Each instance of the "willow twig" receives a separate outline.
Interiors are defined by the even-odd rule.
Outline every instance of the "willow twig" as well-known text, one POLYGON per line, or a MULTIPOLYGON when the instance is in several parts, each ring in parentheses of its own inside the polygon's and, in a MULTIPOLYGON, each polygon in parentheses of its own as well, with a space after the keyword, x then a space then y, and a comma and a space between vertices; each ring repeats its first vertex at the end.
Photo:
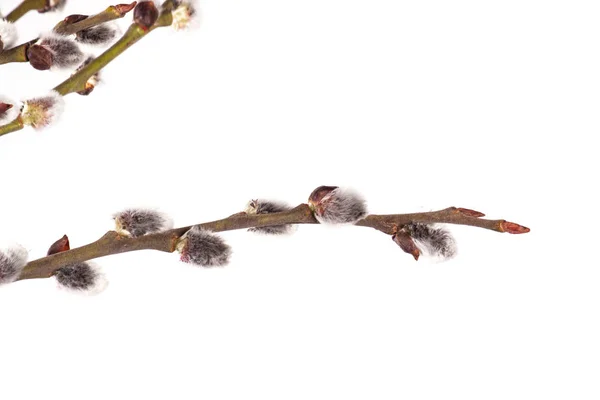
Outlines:
MULTIPOLYGON (((121 235, 114 231, 109 231, 97 241, 75 249, 55 254, 29 262, 20 275, 19 280, 43 278, 49 278, 61 267, 101 257, 139 250, 155 250, 165 252, 174 252, 178 241, 192 226, 187 226, 158 233, 134 238, 121 235)), ((391 236, 403 226, 412 223, 445 223, 472 226, 499 232, 520 233, 525 233, 530 230, 519 225, 502 220, 489 220, 476 217, 472 211, 454 207, 450 207, 439 211, 407 214, 377 215, 370 215, 356 223, 355 226, 370 227, 391 236)), ((319 224, 310 208, 307 204, 302 204, 288 211, 269 214, 253 214, 239 213, 223 219, 199 224, 200 227, 214 232, 219 232, 251 228, 282 225, 319 224)))
POLYGON ((23 0, 16 8, 5 17, 6 20, 10 22, 15 22, 18 20, 30 11, 41 10, 45 8, 46 4, 46 0, 23 0))
MULTIPOLYGON (((56 25, 53 30, 56 34, 67 35, 75 34, 83 30, 91 28, 107 22, 115 20, 123 17, 136 6, 136 2, 129 4, 120 4, 111 6, 99 13, 84 19, 78 22, 73 23, 63 20, 56 25)), ((4 50, 4 52, 0 52, 0 65, 9 63, 28 62, 27 49, 39 39, 37 38, 8 49, 4 50)))
MULTIPOLYGON (((87 81, 93 76, 126 50, 142 38, 155 29, 171 25, 173 20, 172 12, 176 3, 172 0, 168 0, 163 3, 160 15, 153 26, 147 29, 136 23, 132 24, 122 38, 84 67, 79 70, 70 77, 55 87, 53 90, 64 96, 68 94, 85 90, 87 81)), ((0 126, 0 136, 23 129, 24 125, 19 116, 14 120, 6 125, 0 126)))

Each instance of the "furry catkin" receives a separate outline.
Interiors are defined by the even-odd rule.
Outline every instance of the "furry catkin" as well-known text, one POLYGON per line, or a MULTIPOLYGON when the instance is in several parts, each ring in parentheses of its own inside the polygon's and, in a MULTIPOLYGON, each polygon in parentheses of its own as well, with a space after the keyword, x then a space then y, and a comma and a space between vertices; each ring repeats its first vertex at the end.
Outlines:
POLYGON ((172 221, 162 213, 154 210, 146 209, 126 209, 114 215, 117 232, 128 235, 132 237, 137 237, 149 234, 161 232, 172 228, 172 221))
POLYGON ((4 284, 12 282, 18 278, 21 272, 27 263, 28 252, 20 246, 15 246, 0 252, 0 284, 4 284))
POLYGON ((452 258, 456 253, 456 246, 455 241, 450 232, 443 228, 433 225, 417 223, 405 225, 404 228, 417 243, 418 246, 421 247, 428 252, 430 256, 437 256, 445 259, 452 258))
POLYGON ((117 30, 113 25, 109 24, 102 24, 97 26, 82 30, 76 33, 76 41, 86 44, 93 45, 101 45, 106 44, 114 39, 117 35, 117 30))
MULTIPOLYGON (((274 201, 262 200, 253 200, 249 202, 246 208, 246 213, 251 215, 258 214, 267 214, 283 212, 291 209, 292 207, 284 203, 274 201)), ((293 227, 289 225, 281 225, 249 228, 248 232, 256 232, 266 234, 271 234, 276 235, 289 233, 293 227)))
POLYGON ((62 96, 55 91, 52 91, 45 96, 30 99, 25 101, 23 109, 21 113, 21 118, 24 124, 31 126, 36 129, 41 129, 55 122, 62 113, 64 106, 64 100, 62 96))
POLYGON ((57 35, 50 33, 52 34, 46 34, 41 37, 37 44, 38 45, 48 50, 52 53, 52 62, 50 66, 60 68, 68 68, 77 66, 84 59, 84 55, 77 44, 72 40, 62 36, 57 35))
POLYGON ((350 190, 332 186, 321 186, 313 191, 309 199, 309 204, 312 208, 316 219, 321 223, 332 224, 355 223, 359 220, 367 216, 367 210, 365 200, 358 194, 350 190))
POLYGON ((59 285, 67 289, 75 291, 92 293, 96 293, 104 289, 106 285, 103 275, 96 270, 93 266, 86 262, 82 262, 65 266, 55 271, 54 275, 59 285))
POLYGON ((231 248, 225 243, 223 239, 210 231, 203 229, 198 226, 194 226, 187 232, 181 240, 179 246, 181 254, 181 261, 194 264, 205 267, 222 266, 226 265, 229 261, 231 253, 231 248))

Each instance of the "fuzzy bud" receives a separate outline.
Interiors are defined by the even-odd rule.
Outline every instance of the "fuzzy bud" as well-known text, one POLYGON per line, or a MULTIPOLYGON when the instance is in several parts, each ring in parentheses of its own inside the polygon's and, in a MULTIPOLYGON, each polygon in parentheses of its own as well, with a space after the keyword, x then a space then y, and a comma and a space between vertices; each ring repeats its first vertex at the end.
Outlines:
POLYGON ((67 235, 63 235, 63 237, 58 240, 51 245, 47 253, 48 256, 51 255, 70 250, 70 243, 67 235))
POLYGON ((404 229, 416 243, 421 251, 432 257, 438 257, 442 259, 448 259, 454 257, 456 253, 456 246, 455 241, 450 232, 445 229, 433 225, 417 223, 404 225, 403 231, 404 229))
POLYGON ((161 232, 172 228, 172 221, 164 214, 154 210, 146 209, 126 209, 114 215, 113 217, 115 221, 116 229, 119 234, 127 236, 136 237, 161 232))
POLYGON ((0 16, 0 52, 4 49, 8 49, 14 45, 17 39, 17 31, 13 23, 3 20, 0 16))
POLYGON ((54 91, 51 91, 47 96, 35 98, 25 101, 21 114, 21 118, 24 124, 31 126, 36 129, 41 129, 53 123, 60 115, 63 109, 64 101, 61 95, 54 91))
POLYGON ((153 26, 159 16, 159 12, 156 6, 153 1, 143 1, 139 2, 134 10, 134 22, 146 30, 153 26))
POLYGON ((68 38, 53 34, 46 34, 35 44, 30 46, 27 51, 27 56, 30 63, 35 69, 42 70, 47 70, 53 67, 60 68, 68 68, 73 67, 78 64, 83 60, 84 55, 77 44, 68 38))
POLYGON ((93 266, 86 262, 82 262, 69 265, 61 268, 55 271, 54 275, 59 285, 64 288, 79 292, 98 293, 106 287, 106 281, 101 273, 93 266))
POLYGON ((91 45, 103 45, 107 44, 117 37, 118 32, 114 25, 105 23, 97 26, 82 30, 76 33, 76 41, 80 43, 91 45))
MULTIPOLYGON (((292 207, 286 204, 274 201, 260 200, 251 200, 247 205, 245 212, 250 215, 278 213, 290 210, 292 207)), ((286 225, 281 225, 249 228, 248 232, 255 232, 267 234, 283 234, 290 233, 292 226, 288 224, 286 225)))
POLYGON ((231 254, 231 248, 226 244, 222 238, 215 234, 198 226, 194 226, 182 236, 177 245, 177 249, 181 254, 181 261, 205 267, 224 266, 229 262, 229 258, 231 254))
POLYGON ((63 9, 66 3, 66 0, 46 0, 46 3, 44 7, 38 10, 39 13, 44 13, 54 11, 59 11, 63 9))
POLYGON ((173 21, 171 26, 177 31, 187 29, 190 25, 190 23, 197 14, 195 7, 192 3, 185 1, 181 1, 172 12, 173 21))
POLYGON ((0 285, 12 282, 16 280, 27 263, 27 259, 28 255, 26 250, 20 246, 15 246, 5 250, 0 250, 0 285))
POLYGON ((333 186, 320 186, 312 192, 309 198, 309 205, 314 214, 316 219, 321 223, 333 224, 354 223, 367 216, 367 211, 364 199, 359 195, 352 191, 333 186))

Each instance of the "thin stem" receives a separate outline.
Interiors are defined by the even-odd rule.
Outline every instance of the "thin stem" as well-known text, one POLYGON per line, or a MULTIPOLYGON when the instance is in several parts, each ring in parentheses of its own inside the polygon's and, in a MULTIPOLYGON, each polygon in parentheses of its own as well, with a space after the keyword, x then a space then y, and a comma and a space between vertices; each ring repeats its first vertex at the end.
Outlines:
POLYGON ((7 21, 11 22, 15 22, 18 20, 30 11, 43 9, 46 5, 46 0, 23 0, 14 10, 5 17, 7 21))
MULTIPOLYGON (((173 0, 168 0, 163 3, 161 14, 155 24, 150 29, 145 30, 136 23, 132 24, 122 38, 114 44, 102 54, 53 89, 63 96, 75 92, 83 91, 89 78, 98 72, 126 50, 150 32, 161 27, 170 26, 172 22, 172 12, 174 5, 173 0)), ((0 136, 23 129, 23 124, 17 124, 16 120, 0 127, 0 136)), ((2 62, 2 57, 4 53, 0 53, 0 65, 2 62)), ((124 6, 118 5, 114 7, 124 6)))
POLYGON ((114 20, 124 17, 127 13, 135 8, 137 2, 134 2, 130 4, 119 4, 115 6, 110 6, 102 12, 75 23, 68 23, 64 20, 58 23, 53 29, 55 33, 62 35, 70 35, 95 26, 114 20))
MULTIPOLYGON (((18 280, 42 278, 50 278, 56 270, 70 264, 78 263, 105 256, 140 250, 155 250, 165 252, 174 252, 179 238, 189 230, 192 226, 187 226, 155 234, 134 238, 123 236, 113 231, 108 232, 98 240, 87 245, 32 261, 25 267, 18 280)), ((526 233, 530 229, 502 220, 487 220, 472 215, 483 215, 464 209, 451 207, 439 211, 420 213, 384 215, 370 215, 356 223, 356 226, 369 227, 380 231, 388 235, 394 235, 402 226, 412 223, 445 223, 472 226, 499 232, 520 233, 526 233)), ((202 228, 215 232, 219 232, 258 227, 294 224, 319 224, 307 204, 301 204, 290 211, 268 214, 253 214, 239 213, 223 219, 199 224, 202 228)))
POLYGON ((0 125, 0 136, 9 133, 23 129, 24 126, 22 121, 20 117, 19 117, 14 120, 4 125, 0 125))
POLYGON ((88 79, 103 68, 118 56, 146 35, 148 32, 134 22, 120 40, 99 56, 83 68, 53 89, 64 96, 70 93, 77 92, 84 90, 88 79))

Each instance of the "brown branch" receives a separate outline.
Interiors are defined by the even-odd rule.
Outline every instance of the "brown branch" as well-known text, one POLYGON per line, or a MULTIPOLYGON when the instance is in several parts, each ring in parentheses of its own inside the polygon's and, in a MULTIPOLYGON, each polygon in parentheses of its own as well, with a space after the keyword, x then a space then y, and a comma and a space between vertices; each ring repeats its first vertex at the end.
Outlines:
POLYGON ((6 20, 10 22, 15 22, 26 14, 31 11, 37 10, 41 10, 45 9, 46 5, 46 0, 23 0, 15 9, 6 16, 6 20))
MULTIPOLYGON (((114 231, 109 231, 97 241, 84 246, 29 262, 20 275, 19 280, 42 278, 50 278, 56 270, 67 265, 82 262, 101 257, 139 250, 156 250, 164 252, 174 252, 179 238, 189 230, 190 226, 170 230, 160 233, 134 238, 123 236, 114 231)), ((518 233, 526 233, 530 229, 502 220, 490 220, 478 218, 484 214, 465 209, 451 207, 440 211, 406 214, 380 215, 370 215, 359 221, 354 225, 373 228, 389 235, 396 233, 402 226, 412 223, 445 223, 472 226, 499 232, 518 233)), ((259 227, 293 224, 318 224, 311 210, 307 204, 302 204, 286 212, 267 214, 253 214, 239 213, 220 220, 199 224, 203 228, 214 232, 218 232, 259 227)))
MULTIPOLYGON (((98 25, 124 17, 130 11, 135 7, 136 2, 129 4, 120 4, 112 6, 97 14, 86 18, 77 22, 69 22, 69 17, 65 18, 54 27, 53 31, 61 35, 67 36, 98 25)), ((3 64, 18 62, 28 62, 27 49, 39 39, 37 38, 21 44, 9 49, 4 50, 4 52, 0 52, 0 65, 3 64)))

